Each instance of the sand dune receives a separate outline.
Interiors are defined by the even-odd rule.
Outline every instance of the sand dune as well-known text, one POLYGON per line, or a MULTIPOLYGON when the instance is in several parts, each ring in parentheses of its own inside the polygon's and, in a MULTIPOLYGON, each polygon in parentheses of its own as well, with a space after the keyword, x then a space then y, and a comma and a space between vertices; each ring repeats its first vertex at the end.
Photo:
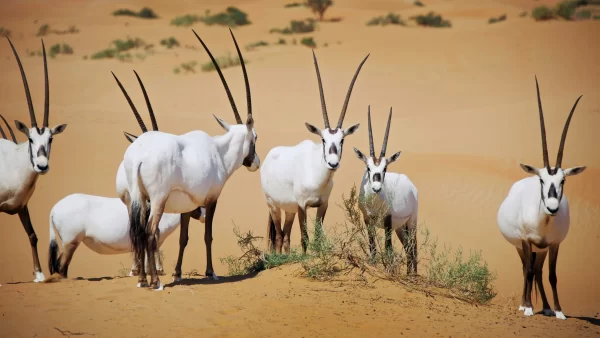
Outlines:
MULTIPOLYGON (((474 308, 452 300, 428 297, 382 283, 369 290, 337 287, 294 278, 287 269, 264 272, 254 278, 215 285, 195 278, 188 286, 176 286, 159 295, 136 289, 134 280, 70 281, 47 285, 9 283, 32 281, 31 251, 18 217, 0 214, 0 307, 8 336, 60 336, 58 329, 114 336, 131 336, 153 331, 169 336, 201 331, 214 336, 331 335, 406 334, 478 336, 484 331, 496 336, 514 333, 518 335, 577 336, 597 334, 600 293, 598 286, 600 196, 600 157, 595 147, 600 141, 596 126, 600 125, 600 46, 596 43, 600 20, 538 22, 517 15, 547 1, 484 0, 429 1, 423 9, 401 1, 378 0, 374 1, 340 0, 325 15, 342 21, 321 23, 313 35, 331 121, 337 119, 352 75, 365 54, 371 53, 356 83, 344 125, 362 123, 358 133, 347 138, 343 160, 335 182, 326 222, 342 222, 341 197, 360 181, 364 166, 352 153, 351 146, 367 151, 366 110, 370 104, 379 148, 390 105, 395 109, 387 152, 403 150, 399 161, 388 169, 407 174, 420 191, 420 219, 442 242, 480 251, 499 277, 495 284, 499 294, 492 307, 474 308), (559 292, 566 315, 592 318, 591 323, 575 319, 562 322, 540 316, 524 319, 507 299, 522 292, 521 264, 515 250, 501 235, 496 224, 496 212, 513 182, 526 176, 518 164, 542 165, 534 75, 538 76, 545 112, 551 162, 555 157, 564 121, 576 97, 583 95, 570 127, 563 163, 567 166, 588 165, 586 173, 568 180, 565 190, 571 209, 571 229, 561 248, 558 264, 559 292), (364 24, 371 18, 394 10, 405 18, 432 10, 453 21, 450 29, 407 27, 369 27, 364 24), (488 26, 487 18, 507 13, 508 21, 488 26), (41 318, 31 325, 29 317, 41 318)), ((80 33, 44 36, 45 44, 70 43, 76 54, 49 60, 51 124, 68 123, 66 131, 54 140, 49 174, 40 178, 29 206, 39 242, 40 258, 47 276, 48 215, 52 205, 65 196, 75 192, 114 197, 116 171, 128 144, 121 132, 141 133, 110 72, 116 73, 145 117, 144 101, 132 70, 139 72, 150 95, 161 130, 177 134, 200 128, 213 136, 222 132, 212 114, 233 122, 227 98, 216 73, 174 74, 173 68, 192 60, 202 63, 210 61, 190 29, 168 25, 173 16, 223 10, 222 1, 4 1, 0 5, 0 23, 12 31, 11 38, 21 56, 40 120, 43 100, 43 59, 25 53, 42 49, 36 31, 44 23, 61 30, 76 24, 80 33), (129 62, 82 59, 108 46, 113 39, 135 36, 155 45, 156 54, 129 62), (109 12, 122 7, 139 8, 151 6, 161 17, 153 21, 111 16, 109 12), (186 47, 168 50, 157 43, 171 35, 186 47)), ((315 138, 305 130, 304 122, 323 125, 310 49, 299 45, 273 45, 282 36, 268 33, 271 28, 288 26, 290 20, 311 17, 310 11, 301 8, 283 9, 285 1, 267 0, 227 1, 247 12, 253 24, 235 29, 236 38, 243 46, 263 39, 272 45, 244 52, 252 88, 258 154, 263 160, 270 148, 315 138)), ((238 252, 232 231, 233 224, 263 236, 268 215, 258 175, 242 169, 235 173, 223 191, 215 218, 213 251, 216 272, 223 276, 227 270, 217 259, 238 252)), ((7 42, 0 43, 0 111, 9 120, 29 121, 19 72, 7 42)), ((81 246, 69 269, 70 278, 116 276, 121 266, 130 266, 130 255, 100 256, 81 246)), ((183 271, 205 270, 203 225, 192 220, 183 271)), ((225 26, 192 25, 216 56, 236 52, 225 26)), ((241 68, 235 67, 223 70, 244 117, 245 102, 241 68)), ((166 273, 171 273, 176 259, 178 242, 176 234, 163 245, 166 273)), ((298 246, 300 236, 295 223, 292 244, 298 246)))

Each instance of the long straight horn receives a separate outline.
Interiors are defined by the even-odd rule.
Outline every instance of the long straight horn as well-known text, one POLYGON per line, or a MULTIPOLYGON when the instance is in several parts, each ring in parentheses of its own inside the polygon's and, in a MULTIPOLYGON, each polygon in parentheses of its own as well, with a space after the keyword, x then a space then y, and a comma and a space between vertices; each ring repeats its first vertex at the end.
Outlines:
POLYGON ((241 52, 233 33, 229 27, 229 29, 232 37, 237 51, 240 62, 242 67, 244 78, 246 90, 247 101, 248 117, 252 117, 252 110, 251 95, 249 82, 247 73, 244 60, 241 52))
POLYGON ((546 135, 545 125, 544 120, 541 100, 540 96, 539 85, 538 86, 537 76, 535 76, 537 95, 540 121, 541 131, 542 142, 543 154, 544 167, 549 171, 550 171, 547 146, 546 135))
POLYGON ((146 103, 149 113, 151 119, 152 127, 154 131, 159 131, 156 119, 148 96, 142 81, 137 72, 134 69, 134 72, 141 87, 146 103))
POLYGON ((6 133, 5 135, 4 131, 0 125, 0 135, 1 135, 3 139, 7 139, 6 137, 6 133))
MULTIPOLYGON (((0 115, 0 117, 4 122, 6 125, 14 143, 17 143, 17 141, 14 133, 10 125, 2 115, 0 115)), ((3 135, 4 137, 4 134, 3 135)))
POLYGON ((196 32, 192 29, 193 32, 197 38, 201 43, 205 50, 208 54, 214 66, 217 71, 220 78, 225 89, 233 111, 237 124, 243 124, 243 123, 239 114, 232 95, 225 79, 223 75, 221 70, 212 54, 208 48, 196 32))
POLYGON ((147 129, 136 108, 126 91, 125 89, 119 80, 113 72, 111 72, 113 76, 117 82, 121 90, 129 104, 141 129, 143 133, 147 132, 147 129))
POLYGON ((388 139, 391 122, 392 116, 392 107, 390 107, 390 111, 388 119, 385 133, 382 147, 381 151, 380 158, 383 158, 385 156, 388 139))
POLYGON ((44 65, 45 87, 45 95, 44 110, 44 114, 43 127, 48 127, 49 123, 49 79, 48 74, 47 61, 45 47, 43 40, 41 38, 42 42, 43 56, 44 65))
POLYGON ((371 121, 370 106, 369 104, 368 109, 368 129, 369 139, 370 153, 370 157, 373 158, 375 157, 374 145, 373 138, 371 121))
POLYGON ((555 168, 559 168, 561 167, 564 148, 565 143, 568 130, 572 116, 578 103, 582 96, 582 94, 576 101, 566 121, 563 131, 559 148, 557 158, 556 164, 555 168))
POLYGON ((363 65, 369 56, 371 54, 368 54, 363 60, 358 67, 352 80, 347 93, 344 104, 342 108, 341 114, 338 121, 337 128, 341 128, 346 112, 350 98, 352 90, 358 75, 363 65))
POLYGON ((19 66, 24 86, 28 105, 30 114, 30 118, 32 126, 33 127, 37 127, 37 124, 35 116, 34 111, 33 105, 29 88, 24 70, 21 62, 16 50, 13 45, 10 39, 7 36, 7 38, 15 56, 19 66))
POLYGON ((320 73, 316 56, 313 49, 312 51, 313 55, 314 63, 316 71, 319 89, 323 117, 325 125, 325 128, 329 129, 330 127, 326 106, 322 84, 320 73))

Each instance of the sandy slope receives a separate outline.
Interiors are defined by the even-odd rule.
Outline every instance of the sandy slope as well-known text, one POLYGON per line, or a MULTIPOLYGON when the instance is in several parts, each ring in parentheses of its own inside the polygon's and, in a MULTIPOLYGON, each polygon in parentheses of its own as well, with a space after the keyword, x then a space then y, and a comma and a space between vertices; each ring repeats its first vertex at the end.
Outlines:
MULTIPOLYGON (((521 290, 522 276, 518 255, 497 230, 495 215, 512 182, 526 176, 517 163, 542 164, 533 75, 537 73, 544 103, 551 158, 555 157, 564 120, 577 96, 584 94, 571 125, 563 162, 565 166, 588 165, 587 172, 567 182, 572 228, 560 251, 558 273, 561 304, 566 314, 593 318, 600 307, 597 267, 599 263, 600 159, 595 148, 600 141, 596 126, 600 125, 600 93, 597 33, 600 21, 536 23, 517 14, 538 4, 533 1, 432 1, 420 9, 400 1, 339 0, 327 15, 343 21, 322 23, 314 35, 331 120, 336 121, 353 71, 365 54, 372 53, 355 86, 345 125, 361 122, 361 131, 347 139, 342 167, 338 172, 327 220, 341 222, 340 196, 360 181, 364 165, 353 156, 351 146, 367 151, 366 106, 372 105, 376 144, 379 149, 389 106, 395 107, 388 151, 403 150, 400 161, 389 169, 407 173, 420 191, 420 221, 445 243, 480 250, 497 275, 498 305, 521 290), (435 9, 453 21, 453 28, 440 30, 411 27, 366 27, 365 21, 393 10, 405 17, 435 9), (488 25, 487 18, 505 13, 510 17, 504 24, 488 25)), ((114 178, 127 144, 121 131, 140 132, 110 72, 115 71, 143 112, 143 99, 131 69, 138 70, 149 92, 161 130, 180 134, 198 127, 213 135, 222 131, 210 114, 234 120, 217 74, 175 75, 172 69, 184 61, 209 61, 190 29, 167 25, 175 15, 222 10, 221 1, 87 1, 4 1, 0 6, 0 23, 13 31, 13 40, 23 60, 38 113, 42 119, 43 73, 41 57, 26 57, 26 49, 38 50, 41 44, 35 34, 42 22, 62 30, 73 24, 81 30, 80 34, 45 36, 46 45, 65 42, 73 45, 75 56, 60 56, 50 61, 51 101, 51 124, 69 123, 65 134, 55 137, 49 174, 40 179, 29 207, 39 240, 40 259, 47 275, 48 214, 53 204, 66 195, 76 192, 115 197, 114 178), (125 36, 141 38, 156 45, 157 54, 131 63, 82 59, 125 36), (108 13, 117 8, 151 6, 162 18, 151 21, 113 17, 108 13), (171 36, 196 49, 166 50, 158 45, 158 40, 171 36)), ((437 300, 432 310, 427 298, 389 286, 335 293, 314 291, 330 287, 307 282, 270 271, 250 280, 208 286, 203 280, 159 294, 139 293, 132 278, 97 282, 77 281, 48 285, 4 284, 31 280, 31 253, 17 216, 1 215, 0 220, 0 291, 2 322, 13 334, 49 336, 56 320, 62 330, 91 332, 100 335, 123 335, 153 328, 169 336, 203 328, 212 335, 259 335, 263 333, 312 336, 324 332, 359 334, 363 331, 392 334, 407 328, 428 335, 444 331, 476 336, 484 329, 493 334, 575 335, 597 332, 595 325, 573 319, 561 324, 546 318, 521 319, 513 307, 472 308, 449 300, 437 300), (21 325, 32 312, 45 319, 34 325, 21 325), (363 314, 365 306, 394 318, 363 314), (168 313, 163 321, 156 320, 156 309, 168 313), (307 306, 315 303, 323 306, 315 311, 307 306), (382 302, 389 293, 394 301, 382 302), (263 319, 277 317, 266 325, 263 319)), ((257 150, 262 159, 275 145, 290 145, 311 137, 302 123, 322 124, 316 81, 309 48, 287 44, 246 52, 259 140, 257 150)), ((217 273, 227 273, 217 258, 238 252, 232 232, 233 223, 263 236, 267 213, 257 174, 241 169, 225 187, 216 216, 213 248, 217 273)), ((311 15, 305 8, 283 9, 285 1, 265 0, 228 1, 248 12, 252 25, 234 30, 242 45, 261 40, 275 42, 279 37, 268 30, 311 15)), ((0 49, 2 114, 9 120, 28 121, 21 79, 7 42, 0 49)), ((130 255, 100 256, 80 247, 69 270, 71 277, 116 276, 122 264, 129 267, 130 255)), ((205 261, 202 224, 193 221, 183 271, 204 271, 205 261)), ((226 27, 193 26, 216 55, 235 52, 226 27)), ((224 70, 240 107, 245 106, 241 69, 224 70)), ((165 267, 170 274, 178 252, 176 234, 164 243, 165 267)), ((299 244, 299 231, 294 230, 293 243, 299 244)))

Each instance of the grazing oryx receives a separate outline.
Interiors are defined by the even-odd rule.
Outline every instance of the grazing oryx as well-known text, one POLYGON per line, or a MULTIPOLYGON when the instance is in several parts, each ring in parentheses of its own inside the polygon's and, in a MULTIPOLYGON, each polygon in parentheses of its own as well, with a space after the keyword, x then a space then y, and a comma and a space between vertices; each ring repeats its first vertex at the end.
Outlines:
MULTIPOLYGON (((75 251, 82 241, 89 248, 99 254, 118 254, 131 252, 131 241, 129 235, 129 219, 127 207, 119 198, 112 198, 82 194, 71 194, 55 204, 50 213, 50 220, 49 269, 51 274, 58 273, 63 277, 67 277, 69 264, 75 251), (63 254, 59 256, 56 236, 60 237, 63 254)), ((179 226, 181 214, 165 214, 159 224, 160 236, 159 248, 166 238, 179 226)), ((123 199, 126 192, 127 183, 123 167, 121 162, 117 179, 117 187, 123 199), (124 191, 119 190, 124 185, 124 191)), ((117 78, 118 83, 131 105, 142 132, 147 132, 146 127, 126 92, 117 78)), ((157 251, 156 258, 156 268, 160 275, 164 275, 161 258, 157 251)), ((159 130, 149 101, 147 101, 154 131, 159 130)), ((135 277, 138 273, 137 264, 134 259, 130 275, 135 277)), ((193 218, 203 221, 200 215, 200 207, 191 213, 193 218)), ((131 143, 137 136, 125 132, 125 136, 131 143)), ((147 94, 138 75, 138 79, 147 100, 147 94)))
POLYGON ((537 168, 529 165, 521 164, 521 168, 528 173, 534 175, 523 179, 513 184, 506 198, 499 208, 497 219, 500 231, 507 240, 516 247, 522 262, 524 281, 522 300, 519 310, 524 312, 524 316, 533 316, 531 294, 534 276, 540 292, 543 304, 543 313, 548 316, 553 314, 544 291, 542 276, 542 269, 548 250, 550 254, 549 269, 549 279, 553 293, 555 309, 555 316, 560 319, 566 319, 560 306, 557 291, 556 263, 560 244, 566 237, 570 226, 570 218, 567 198, 563 193, 566 176, 578 175, 585 170, 585 166, 563 169, 561 165, 568 128, 573 114, 581 96, 575 102, 566 121, 563 131, 555 166, 550 168, 547 148, 545 127, 538 83, 536 78, 536 85, 542 141, 544 168, 537 168))
MULTIPOLYGON (((16 51, 11 41, 7 37, 20 69, 29 110, 32 127, 28 128, 25 124, 19 121, 15 121, 17 129, 28 136, 28 142, 20 144, 6 140, 0 138, 0 211, 10 215, 18 214, 22 224, 28 236, 32 252, 35 277, 34 282, 41 282, 45 279, 40 266, 37 248, 37 237, 32 225, 28 209, 28 203, 35 189, 35 185, 40 174, 46 174, 49 170, 49 160, 53 136, 60 134, 66 129, 66 123, 53 128, 49 128, 49 87, 47 63, 44 44, 42 40, 45 81, 44 120, 41 128, 37 124, 31 96, 23 67, 16 51)), ((11 131, 14 140, 14 135, 11 131)))
MULTIPOLYGON (((205 222, 204 216, 206 213, 204 208, 199 207, 195 210, 187 213, 182 213, 180 219, 181 228, 180 231, 180 252, 178 258, 178 262, 176 266, 176 271, 173 273, 174 279, 180 278, 183 253, 188 241, 188 230, 190 218, 193 218, 205 222)), ((117 174, 116 184, 118 196, 128 208, 130 204, 129 197, 128 184, 123 163, 121 161, 117 174)), ((131 99, 123 86, 114 73, 112 74, 130 106, 135 117, 143 133, 148 131, 143 121, 131 99)), ((156 119, 148 96, 144 86, 138 74, 134 71, 143 93, 152 123, 153 131, 159 131, 156 119)), ((124 132, 126 139, 132 143, 138 138, 130 133, 124 132)), ((137 269, 132 269, 131 276, 137 276, 139 272, 137 269)), ((159 222, 159 229, 162 235, 163 231, 159 222)), ((149 217, 149 210, 148 208, 146 217, 149 217)), ((159 275, 164 274, 159 270, 159 275)), ((134 266, 137 266, 134 258, 134 266)), ((176 227, 179 223, 173 225, 176 227)))
MULTIPOLYGON (((244 75, 248 107, 247 122, 242 122, 224 77, 216 61, 200 37, 193 31, 211 59, 223 83, 231 104, 237 124, 231 125, 215 116, 218 122, 227 132, 222 135, 212 137, 203 131, 195 130, 179 136, 162 132, 154 131, 143 133, 129 146, 124 155, 124 165, 130 193, 130 233, 135 253, 140 258, 147 252, 151 280, 150 287, 159 290, 164 289, 155 270, 154 255, 159 239, 158 224, 164 212, 179 213, 188 213, 203 205, 206 209, 205 224, 205 242, 207 246, 207 262, 206 275, 215 278, 212 262, 212 225, 218 199, 226 182, 237 169, 244 164, 250 172, 259 169, 260 160, 255 151, 256 136, 251 106, 250 88, 243 58, 235 37, 230 30, 241 64, 244 75), (150 203, 150 212, 149 221, 145 218, 148 199, 150 203)), ((141 267, 138 279, 138 288, 147 285, 146 275, 143 260, 138 258, 141 267)))
POLYGON ((371 123, 370 106, 368 106, 368 128, 370 152, 370 157, 366 156, 356 148, 353 148, 358 158, 366 164, 366 171, 362 179, 359 197, 359 207, 363 215, 368 231, 371 256, 376 253, 374 226, 385 228, 385 244, 386 250, 391 249, 392 245, 391 231, 394 230, 404 247, 407 257, 407 274, 417 274, 417 243, 416 228, 418 216, 418 194, 417 189, 405 174, 387 173, 387 166, 398 159, 402 152, 397 152, 389 157, 385 157, 392 115, 392 107, 390 111, 381 151, 379 158, 375 155, 371 123), (383 218, 383 224, 376 222, 377 213, 385 211, 383 218), (377 208, 384 205, 384 209, 377 208))
POLYGON ((321 138, 321 144, 306 140, 294 146, 281 146, 271 149, 265 159, 261 172, 261 184, 269 209, 269 220, 267 230, 268 249, 272 250, 274 245, 275 252, 280 253, 285 241, 285 251, 289 253, 291 229, 295 215, 297 212, 302 236, 301 240, 303 251, 307 249, 308 237, 306 221, 306 211, 308 207, 317 208, 317 222, 322 223, 328 206, 328 201, 333 185, 333 176, 339 167, 342 155, 344 138, 358 130, 359 124, 343 130, 342 125, 354 84, 362 67, 369 55, 364 58, 358 67, 350 84, 337 125, 334 129, 330 128, 325 102, 324 94, 316 56, 313 50, 313 56, 317 77, 325 129, 322 130, 308 123, 304 123, 308 130, 321 138), (285 218, 284 229, 281 228, 281 210, 285 211, 285 218))

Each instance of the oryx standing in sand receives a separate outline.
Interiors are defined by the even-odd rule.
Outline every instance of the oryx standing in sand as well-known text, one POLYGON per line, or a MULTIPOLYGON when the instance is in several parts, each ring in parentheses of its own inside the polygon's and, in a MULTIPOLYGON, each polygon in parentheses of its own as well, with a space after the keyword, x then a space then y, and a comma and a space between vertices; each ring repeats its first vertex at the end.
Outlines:
POLYGON ((522 262, 524 282, 522 300, 519 310, 524 311, 524 316, 533 316, 531 297, 534 276, 541 294, 544 314, 549 315, 553 314, 545 294, 542 279, 542 269, 547 253, 550 252, 549 269, 549 279, 553 293, 555 309, 554 314, 558 319, 566 319, 560 306, 557 291, 556 265, 560 243, 566 238, 570 224, 569 208, 567 199, 563 192, 566 177, 577 175, 585 170, 585 166, 562 169, 562 159, 567 133, 572 116, 581 96, 575 102, 564 126, 555 166, 551 167, 549 162, 543 113, 538 83, 536 77, 536 85, 542 141, 544 168, 538 168, 521 163, 522 170, 533 175, 514 183, 498 211, 497 220, 501 232, 506 239, 516 247, 522 262))
POLYGON ((34 191, 38 176, 45 174, 49 171, 49 161, 53 136, 60 134, 65 130, 67 124, 62 124, 53 128, 49 128, 49 87, 47 61, 44 43, 42 42, 45 82, 44 120, 41 128, 37 124, 31 96, 23 67, 16 51, 11 41, 7 37, 16 59, 21 73, 30 115, 31 129, 19 121, 15 121, 17 129, 28 137, 28 141, 20 144, 0 138, 0 211, 11 215, 18 214, 22 224, 28 236, 32 252, 35 277, 34 282, 41 282, 45 279, 39 261, 37 246, 37 237, 33 228, 28 208, 28 203, 34 191))

